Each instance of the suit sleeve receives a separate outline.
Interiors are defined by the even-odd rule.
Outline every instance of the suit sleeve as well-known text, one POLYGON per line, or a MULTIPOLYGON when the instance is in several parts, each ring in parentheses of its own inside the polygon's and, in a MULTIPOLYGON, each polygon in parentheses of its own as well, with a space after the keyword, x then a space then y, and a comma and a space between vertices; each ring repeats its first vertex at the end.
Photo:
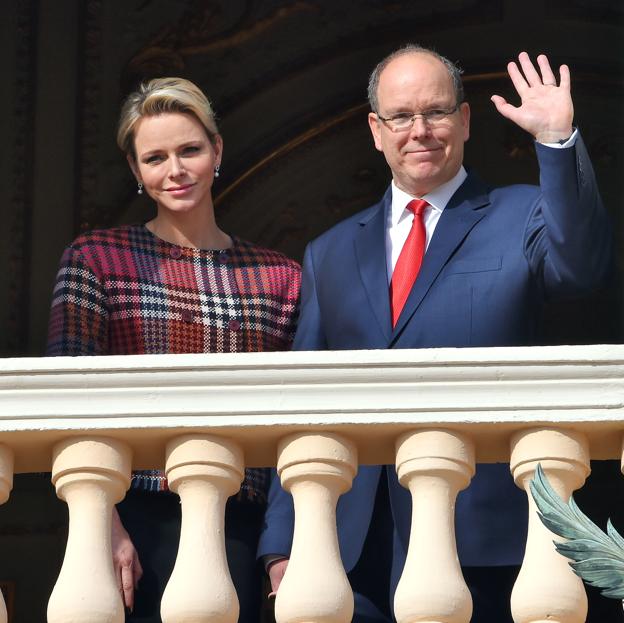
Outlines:
POLYGON ((557 149, 535 144, 540 168, 540 192, 528 222, 525 237, 525 254, 533 272, 540 280, 547 298, 569 297, 582 295, 600 286, 608 275, 612 262, 612 240, 610 223, 599 194, 593 168, 580 135, 573 147, 557 149))
POLYGON ((316 279, 314 261, 313 242, 306 247, 304 256, 301 293, 301 310, 296 334, 292 350, 309 351, 327 349, 327 343, 324 331, 316 284, 316 279))
POLYGON ((292 544, 294 529, 294 510, 292 496, 282 489, 276 470, 272 468, 268 499, 263 528, 260 535, 257 553, 258 558, 269 555, 289 556, 292 544))

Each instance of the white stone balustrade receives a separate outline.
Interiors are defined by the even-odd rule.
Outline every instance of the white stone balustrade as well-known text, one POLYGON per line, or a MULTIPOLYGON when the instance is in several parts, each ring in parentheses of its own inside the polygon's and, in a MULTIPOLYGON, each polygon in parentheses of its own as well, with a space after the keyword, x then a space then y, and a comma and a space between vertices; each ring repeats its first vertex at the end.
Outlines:
POLYGON ((186 435, 172 440, 167 446, 166 473, 171 490, 179 494, 182 507, 182 517, 180 543, 175 565, 163 595, 161 606, 161 616, 163 623, 237 623, 239 611, 238 599, 230 576, 226 557, 224 535, 224 515, 227 498, 238 491, 244 476, 244 460, 241 448, 230 440, 212 436, 186 435))
POLYGON ((277 468, 283 487, 292 494, 295 512, 295 525, 290 562, 276 598, 275 613, 277 623, 350 623, 354 608, 353 595, 341 561, 335 523, 337 499, 350 488, 357 469, 357 452, 354 444, 345 438, 334 434, 302 433, 289 436, 279 443, 277 468))
POLYGON ((56 487, 57 495, 67 503, 69 510, 69 533, 63 565, 49 601, 47 615, 48 623, 124 623, 124 609, 113 568, 111 545, 111 521, 113 505, 122 500, 130 483, 131 450, 125 443, 111 438, 94 436, 73 438, 56 444, 53 451, 52 480, 56 487))
POLYGON ((455 539, 455 502, 458 492, 467 487, 475 471, 474 446, 467 436, 448 430, 424 430, 403 434, 397 442, 396 466, 399 482, 410 490, 412 498, 412 518, 409 546, 405 566, 395 594, 394 611, 398 623, 414 623, 426 621, 432 623, 469 623, 472 612, 472 599, 463 578, 458 558, 455 539))
MULTIPOLYGON (((163 602, 163 621, 236 622, 237 601, 225 570, 222 540, 223 507, 227 496, 239 486, 244 462, 248 467, 279 464, 280 475, 295 497, 297 520, 293 557, 276 605, 280 622, 339 623, 348 622, 353 601, 337 553, 334 519, 336 500, 349 486, 358 464, 396 464, 401 481, 410 491, 415 505, 410 550, 395 605, 400 623, 417 621, 466 623, 471 604, 457 565, 452 524, 455 495, 471 480, 474 462, 510 462, 518 485, 525 489, 538 460, 558 492, 565 497, 585 481, 588 458, 624 460, 624 346, 562 347, 184 355, 0 360, 0 502, 9 495, 13 454, 16 473, 52 470, 57 492, 69 505, 70 529, 65 559, 49 605, 49 622, 112 623, 124 617, 110 562, 110 509, 127 488, 132 456, 132 469, 165 467, 184 507, 179 557, 163 602), (218 591, 206 591, 214 574, 221 578, 218 591), (315 594, 325 579, 332 585, 324 594, 315 594), (190 542, 202 543, 206 553, 192 550, 190 542)), ((517 623, 552 621, 576 623, 584 620, 584 590, 551 545, 552 537, 532 515, 525 563, 513 595, 513 610, 517 623), (536 592, 535 584, 549 582, 547 591, 536 592)))
POLYGON ((527 543, 524 560, 512 593, 511 606, 515 623, 583 623, 587 616, 587 598, 581 579, 575 575, 569 565, 569 561, 558 553, 552 545, 554 539, 560 540, 545 527, 537 515, 537 507, 530 493, 529 486, 538 463, 540 463, 553 488, 563 500, 568 501, 573 491, 581 487, 589 473, 589 456, 587 439, 584 435, 571 431, 548 428, 536 428, 515 433, 511 441, 511 468, 516 484, 527 492, 529 504, 529 519, 527 543))

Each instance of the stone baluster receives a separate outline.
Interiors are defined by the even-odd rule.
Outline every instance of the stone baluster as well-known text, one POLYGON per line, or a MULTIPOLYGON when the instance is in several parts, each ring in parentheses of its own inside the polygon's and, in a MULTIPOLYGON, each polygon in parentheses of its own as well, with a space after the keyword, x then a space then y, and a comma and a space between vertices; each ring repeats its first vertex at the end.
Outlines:
POLYGON ((291 558, 276 598, 275 613, 277 623, 350 623, 353 612, 353 594, 341 561, 336 530, 336 505, 339 496, 349 489, 357 469, 357 453, 355 445, 341 436, 329 433, 300 433, 281 440, 278 447, 278 469, 283 487, 293 495, 295 514, 295 523, 291 558))
POLYGON ((47 617, 48 623, 122 623, 124 619, 124 609, 117 580, 114 573, 111 548, 111 521, 113 505, 121 500, 130 484, 131 464, 131 450, 126 444, 114 439, 93 436, 70 438, 57 444, 53 450, 52 481, 55 486, 58 497, 66 501, 69 511, 69 531, 65 556, 59 576, 48 603, 47 617))
POLYGON ((179 494, 182 507, 182 518, 180 540, 175 566, 164 592, 161 604, 161 616, 163 623, 237 623, 239 612, 239 603, 230 575, 226 556, 224 536, 224 515, 227 498, 238 491, 244 476, 244 459, 242 449, 230 440, 214 436, 196 435, 186 435, 170 440, 166 450, 166 472, 171 490, 179 494))
MULTIPOLYGON (((4 504, 8 499, 13 483, 14 461, 13 452, 10 448, 4 445, 0 444, 0 504, 4 504)), ((5 602, 2 594, 0 591, 0 623, 7 623, 7 612, 5 602)))
POLYGON ((537 514, 537 508, 529 489, 537 464, 540 463, 553 488, 561 498, 567 501, 574 490, 582 486, 590 470, 588 446, 585 436, 574 431, 543 428, 535 428, 516 433, 511 440, 511 468, 516 484, 527 492, 529 504, 528 538, 523 563, 512 593, 511 606, 515 623, 584 623, 587 615, 587 598, 581 579, 575 575, 569 565, 569 561, 555 550, 553 540, 562 538, 554 535, 543 525, 537 514))
POLYGON ((474 447, 472 441, 464 435, 448 430, 420 430, 402 435, 396 442, 396 467, 400 483, 410 490, 412 498, 412 516, 409 546, 404 569, 395 594, 394 603, 395 616, 398 623, 469 623, 472 612, 472 599, 462 575, 457 553, 454 522, 455 502, 458 492, 467 487, 475 471, 474 447))

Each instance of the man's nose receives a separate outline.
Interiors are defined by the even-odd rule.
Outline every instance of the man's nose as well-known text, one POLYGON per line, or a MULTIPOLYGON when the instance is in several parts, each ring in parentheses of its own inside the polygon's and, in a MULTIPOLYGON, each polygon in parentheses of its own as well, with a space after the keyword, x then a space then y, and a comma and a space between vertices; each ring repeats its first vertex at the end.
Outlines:
POLYGON ((424 117, 420 116, 416 116, 413 120, 412 126, 410 132, 410 136, 417 138, 427 136, 431 133, 431 129, 429 124, 424 117))

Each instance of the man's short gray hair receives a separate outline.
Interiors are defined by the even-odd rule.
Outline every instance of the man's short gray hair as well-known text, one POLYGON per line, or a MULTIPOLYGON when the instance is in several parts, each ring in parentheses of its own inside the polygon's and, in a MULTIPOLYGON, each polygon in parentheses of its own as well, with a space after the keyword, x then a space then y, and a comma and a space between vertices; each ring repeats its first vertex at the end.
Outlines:
POLYGON ((456 97, 456 104, 463 102, 464 96, 464 91, 461 77, 462 71, 455 63, 431 49, 415 44, 407 44, 388 55, 375 67, 370 76, 368 86, 368 100, 372 111, 378 113, 378 103, 377 94, 380 76, 383 71, 391 61, 402 56, 413 54, 428 54, 439 60, 446 68, 451 78, 456 97))

